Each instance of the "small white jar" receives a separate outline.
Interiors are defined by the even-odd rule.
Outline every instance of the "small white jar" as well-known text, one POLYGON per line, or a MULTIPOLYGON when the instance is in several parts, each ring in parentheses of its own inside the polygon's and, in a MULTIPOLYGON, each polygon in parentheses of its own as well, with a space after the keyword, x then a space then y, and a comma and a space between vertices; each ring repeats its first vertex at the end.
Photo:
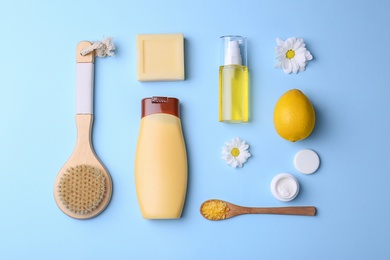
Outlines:
POLYGON ((299 191, 299 183, 297 179, 292 175, 287 173, 280 173, 273 178, 271 182, 270 188, 272 193, 275 198, 281 201, 287 202, 292 200, 298 195, 299 191))

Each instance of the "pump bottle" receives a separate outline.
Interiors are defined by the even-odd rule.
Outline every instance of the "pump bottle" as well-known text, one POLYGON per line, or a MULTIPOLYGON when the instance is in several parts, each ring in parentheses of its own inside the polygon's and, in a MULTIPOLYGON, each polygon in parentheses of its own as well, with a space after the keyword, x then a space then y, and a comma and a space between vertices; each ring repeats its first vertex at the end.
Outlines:
POLYGON ((227 123, 244 123, 249 121, 249 93, 248 74, 247 59, 246 55, 247 51, 246 44, 246 38, 239 36, 221 36, 221 55, 219 73, 219 121, 227 123))

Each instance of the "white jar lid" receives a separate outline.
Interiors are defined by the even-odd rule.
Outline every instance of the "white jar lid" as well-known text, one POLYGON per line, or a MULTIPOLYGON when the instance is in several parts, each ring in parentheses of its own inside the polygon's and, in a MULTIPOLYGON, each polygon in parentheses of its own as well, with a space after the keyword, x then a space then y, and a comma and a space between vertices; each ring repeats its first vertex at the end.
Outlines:
POLYGON ((320 164, 320 160, 318 154, 312 150, 307 149, 299 151, 295 156, 294 159, 294 165, 297 170, 301 173, 306 174, 311 174, 318 170, 320 164))
POLYGON ((270 188, 272 193, 275 198, 281 201, 290 201, 292 200, 298 195, 299 191, 299 183, 297 179, 292 175, 287 173, 280 173, 273 178, 271 182, 270 188))

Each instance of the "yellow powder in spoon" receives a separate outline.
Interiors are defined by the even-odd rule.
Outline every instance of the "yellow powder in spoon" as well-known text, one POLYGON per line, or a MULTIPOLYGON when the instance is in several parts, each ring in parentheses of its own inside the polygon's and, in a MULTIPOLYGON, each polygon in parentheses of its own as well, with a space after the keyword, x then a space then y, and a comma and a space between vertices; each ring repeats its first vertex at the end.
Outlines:
POLYGON ((218 220, 225 219, 229 210, 229 208, 225 202, 218 200, 210 200, 208 201, 207 201, 203 204, 201 209, 202 213, 207 219, 212 220, 218 220))

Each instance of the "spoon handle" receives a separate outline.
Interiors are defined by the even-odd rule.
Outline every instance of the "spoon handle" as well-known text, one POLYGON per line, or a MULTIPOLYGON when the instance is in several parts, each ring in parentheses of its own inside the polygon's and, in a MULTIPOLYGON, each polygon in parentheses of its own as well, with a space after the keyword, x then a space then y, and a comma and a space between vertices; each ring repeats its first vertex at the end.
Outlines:
POLYGON ((247 210, 245 210, 246 215, 247 214, 278 214, 291 215, 295 215, 314 216, 316 213, 316 208, 313 206, 297 206, 295 207, 279 207, 259 208, 253 208, 247 207, 247 210))

